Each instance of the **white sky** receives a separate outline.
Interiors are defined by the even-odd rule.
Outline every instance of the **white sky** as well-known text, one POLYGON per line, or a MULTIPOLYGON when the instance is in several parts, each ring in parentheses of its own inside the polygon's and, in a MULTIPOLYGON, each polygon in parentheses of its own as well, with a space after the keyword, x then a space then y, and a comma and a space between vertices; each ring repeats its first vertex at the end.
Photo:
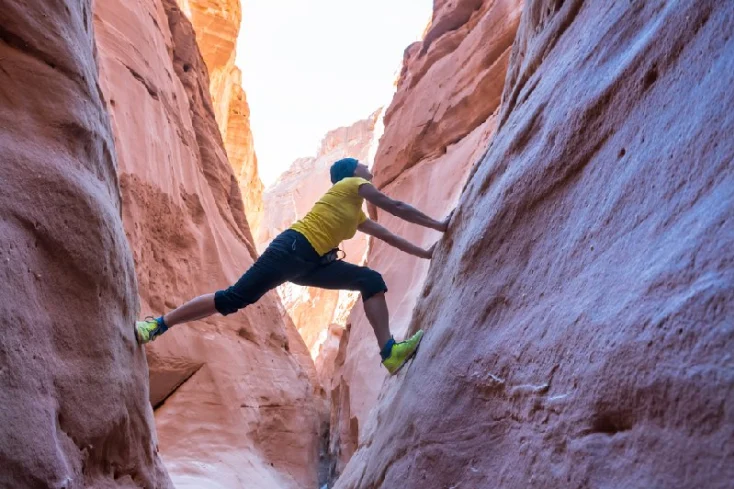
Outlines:
POLYGON ((411 43, 419 39, 432 14, 432 0, 242 0, 242 25, 237 47, 237 64, 243 72, 243 83, 251 110, 251 123, 259 165, 260 176, 267 187, 298 157, 314 155, 320 141, 326 131, 364 119, 376 109, 389 103, 394 89, 393 83, 400 67, 404 49, 411 43))

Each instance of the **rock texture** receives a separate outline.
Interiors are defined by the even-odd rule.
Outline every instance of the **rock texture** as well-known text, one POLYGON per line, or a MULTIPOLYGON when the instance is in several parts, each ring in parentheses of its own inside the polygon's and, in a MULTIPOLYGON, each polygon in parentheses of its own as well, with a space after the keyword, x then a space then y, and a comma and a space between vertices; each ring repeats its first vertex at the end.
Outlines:
MULTIPOLYGON (((499 105, 513 38, 519 23, 521 10, 519 1, 463 2, 436 4, 434 17, 421 42, 407 48, 396 94, 385 115, 385 131, 379 146, 374 167, 375 183, 391 197, 410 203, 434 218, 441 219, 453 209, 469 172, 485 151, 496 124, 495 113, 499 105)), ((326 387, 332 394, 331 452, 335 462, 334 473, 339 473, 353 453, 357 438, 363 436, 366 423, 386 374, 381 364, 374 334, 359 301, 349 317, 351 332, 342 339, 344 353, 334 368, 335 373, 326 387)), ((383 274, 389 289, 387 296, 392 332, 399 340, 407 334, 412 313, 428 271, 429 262, 403 253, 379 241, 374 241, 368 257, 369 266, 383 274)), ((439 233, 403 221, 385 212, 376 211, 378 221, 392 231, 421 246, 428 247, 440 237, 439 233)))
POLYGON ((229 161, 238 180, 245 207, 245 213, 251 229, 255 230, 259 227, 263 209, 262 197, 263 185, 259 178, 252 134, 250 128, 250 112, 245 93, 242 88, 241 71, 235 66, 236 52, 236 45, 241 23, 241 9, 240 0, 178 0, 178 4, 184 13, 194 26, 198 45, 209 75, 209 88, 216 120, 223 138, 229 161))
POLYGON ((253 138, 250 126, 250 111, 246 96, 241 84, 241 74, 235 66, 232 71, 231 97, 229 107, 229 112, 226 122, 226 130, 222 130, 229 161, 238 181, 248 223, 252 231, 260 228, 264 212, 263 195, 263 185, 258 173, 258 165, 253 138))
MULTIPOLYGON (((111 115, 119 158, 125 228, 132 248, 140 290, 143 315, 163 312, 199 294, 215 291, 234 282, 252 263, 255 251, 243 208, 238 182, 229 163, 209 92, 210 83, 191 23, 173 0, 110 0, 94 4, 102 86, 111 115)), ((311 380, 316 377, 306 349, 289 321, 284 321, 273 291, 256 304, 237 314, 179 326, 147 348, 151 389, 163 458, 178 488, 230 487, 295 488, 316 486, 319 420, 311 380)))
POLYGON ((405 371, 385 383, 357 451, 337 484, 337 488, 435 487, 578 488, 729 488, 734 477, 734 310, 734 179, 731 107, 734 103, 734 4, 717 1, 603 2, 528 0, 515 42, 496 131, 487 153, 470 178, 446 239, 437 251, 408 330, 428 329, 417 357, 405 371))
POLYGON ((157 454, 152 411, 148 402, 147 369, 143 350, 137 346, 131 326, 139 309, 132 257, 123 231, 115 152, 109 119, 99 92, 90 1, 25 1, 1 0, 0 5, 0 264, 0 315, 2 327, 0 349, 0 487, 27 488, 173 487, 157 454))
MULTIPOLYGON (((316 201, 331 187, 329 170, 332 162, 345 157, 353 157, 367 164, 371 164, 378 139, 382 109, 376 111, 367 118, 347 127, 338 128, 326 134, 315 157, 302 158, 295 161, 264 194, 264 218, 257 234, 258 248, 262 251, 272 239, 308 212, 316 201)), ((327 332, 330 325, 344 326, 348 312, 357 299, 359 294, 346 291, 330 291, 285 284, 278 291, 285 307, 303 338, 314 359, 318 357, 321 346, 327 339, 327 332)), ((367 245, 367 237, 359 232, 354 238, 343 243, 342 248, 347 253, 346 260, 355 263, 363 263, 367 245)))
POLYGON ((512 44, 519 20, 520 0, 456 0, 450 1, 434 2, 434 16, 421 41, 413 44, 406 49, 396 94, 386 112, 384 120, 385 131, 376 156, 375 185, 382 187, 391 182, 406 170, 425 160, 433 160, 443 155, 448 147, 459 142, 490 117, 499 105, 512 44))

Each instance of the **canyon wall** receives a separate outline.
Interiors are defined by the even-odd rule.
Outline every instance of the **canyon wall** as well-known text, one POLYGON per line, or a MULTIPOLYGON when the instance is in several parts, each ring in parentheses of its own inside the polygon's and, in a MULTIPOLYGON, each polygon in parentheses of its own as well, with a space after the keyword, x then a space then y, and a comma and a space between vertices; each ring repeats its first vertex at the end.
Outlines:
POLYGON ((240 0, 177 0, 178 5, 194 26, 197 42, 209 76, 209 87, 215 118, 221 132, 228 158, 239 184, 249 227, 254 230, 259 228, 263 210, 262 194, 263 186, 259 178, 254 144, 250 126, 250 111, 245 92, 242 88, 242 73, 235 64, 236 54, 236 46, 241 24, 241 9, 240 0))
POLYGON ((407 330, 427 330, 417 357, 398 376, 383 383, 375 408, 359 428, 360 445, 335 487, 342 489, 451 487, 556 488, 730 488, 734 475, 734 369, 731 352, 734 345, 734 155, 732 107, 734 103, 734 3, 715 1, 586 2, 582 0, 526 0, 511 58, 494 135, 483 158, 471 173, 448 232, 438 247, 407 330))
POLYGON ((110 123, 99 89, 90 1, 0 0, 0 259, 2 275, 0 282, 0 406, 0 487, 13 488, 173 487, 158 456, 152 409, 148 401, 148 373, 143 349, 136 344, 133 325, 139 307, 132 255, 123 230, 114 143, 110 123))
MULTIPOLYGON (((210 29, 231 37, 233 28, 203 26, 197 37, 185 11, 197 12, 197 2, 188 2, 183 12, 173 0, 110 0, 94 4, 102 90, 109 108, 118 155, 125 230, 131 245, 140 289, 141 315, 157 315, 197 295, 230 286, 253 262, 255 250, 244 212, 239 183, 228 161, 221 120, 238 105, 231 99, 229 105, 211 95, 226 97, 229 89, 218 87, 218 68, 233 55, 206 34, 210 29), (213 59, 213 70, 208 70, 197 44, 197 38, 205 54, 213 59), (209 71, 215 72, 210 86, 209 71)), ((150 397, 154 407, 163 459, 177 488, 226 487, 298 488, 316 486, 319 419, 312 381, 316 375, 305 346, 286 315, 284 319, 273 291, 245 310, 225 318, 217 315, 206 320, 177 326, 146 348, 150 370, 150 397)))
MULTIPOLYGON (((395 96, 384 117, 385 130, 379 145, 373 170, 375 185, 393 198, 407 202, 436 219, 443 219, 454 207, 470 170, 483 154, 496 125, 496 112, 499 106, 513 40, 520 18, 521 6, 518 0, 436 3, 434 17, 422 41, 407 47, 395 96)), ((342 345, 332 377, 325 387, 331 392, 331 433, 330 450, 334 461, 333 474, 339 473, 351 456, 364 431, 369 414, 375 404, 386 373, 381 365, 378 346, 360 300, 349 317, 350 332, 342 336, 342 345)), ((410 256, 375 239, 368 255, 368 265, 383 274, 389 289, 387 299, 390 312, 391 330, 398 341, 406 336, 413 309, 420 294, 429 266, 428 261, 410 256)), ((404 221, 380 210, 373 210, 379 222, 392 231, 421 246, 428 247, 440 237, 440 233, 404 221)))
MULTIPOLYGON (((330 170, 332 163, 344 157, 352 157, 370 165, 380 134, 382 109, 349 126, 329 131, 324 137, 315 156, 297 159, 263 195, 264 214, 261 227, 256 235, 258 249, 263 250, 271 240, 307 213, 318 199, 331 187, 330 170)), ((317 359, 321 347, 327 339, 330 325, 343 327, 350 309, 358 297, 358 293, 347 291, 333 291, 298 286, 288 283, 278 288, 278 292, 287 311, 304 340, 313 358, 317 359)), ((362 264, 367 247, 367 236, 359 232, 353 239, 345 241, 341 247, 346 253, 346 260, 353 263, 362 264)), ((330 369, 330 363, 317 362, 317 366, 324 366, 330 369)))

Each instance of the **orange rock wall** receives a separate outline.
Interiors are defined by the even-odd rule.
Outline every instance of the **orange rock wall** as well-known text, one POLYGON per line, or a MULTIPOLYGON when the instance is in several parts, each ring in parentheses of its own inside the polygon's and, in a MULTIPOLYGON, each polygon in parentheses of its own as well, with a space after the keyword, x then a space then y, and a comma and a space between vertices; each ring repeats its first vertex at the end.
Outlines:
MULTIPOLYGON (((407 48, 397 91, 385 117, 385 131, 378 148, 373 171, 375 184, 391 197, 407 202, 436 219, 442 219, 454 208, 469 172, 486 150, 487 143, 496 125, 495 113, 499 105, 513 38, 520 20, 520 1, 454 2, 436 7, 433 20, 421 43, 416 43, 407 48)), ((342 337, 343 360, 337 364, 330 384, 332 408, 331 447, 336 473, 340 472, 351 456, 358 439, 364 436, 364 429, 386 375, 372 329, 359 301, 347 321, 351 326, 350 334, 342 337)), ((413 309, 421 293, 430 262, 403 253, 375 239, 369 252, 368 265, 383 274, 389 289, 387 296, 392 332, 398 341, 407 335, 413 309)), ((423 247, 428 247, 440 237, 440 233, 410 224, 378 209, 377 220, 390 230, 423 247)))
POLYGON ((734 342, 734 232, 734 146, 731 141, 734 70, 734 4, 719 1, 611 2, 527 0, 513 50, 494 137, 469 179, 448 234, 436 252, 407 331, 428 330, 416 358, 400 375, 385 382, 364 429, 360 425, 360 446, 335 487, 342 489, 453 487, 551 488, 602 487, 729 488, 734 477, 734 374, 731 353, 734 342))
POLYGON ((28 488, 173 487, 159 457, 152 410, 148 401, 147 368, 143 349, 136 344, 132 327, 139 308, 132 255, 123 230, 115 148, 109 118, 99 90, 90 1, 0 0, 0 274, 0 488, 28 488))
MULTIPOLYGON (((109 107, 118 154, 125 227, 132 249, 140 290, 143 314, 158 314, 200 294, 230 286, 252 263, 255 251, 244 211, 238 182, 229 162, 210 96, 210 83, 191 23, 173 0, 111 0, 94 4, 102 88, 109 107)), ((273 291, 256 304, 237 314, 178 326, 147 348, 151 389, 163 458, 177 487, 232 487, 295 488, 316 486, 319 422, 312 380, 316 377, 305 347, 289 321, 283 319, 273 291)))
POLYGON ((521 4, 521 0, 458 0, 447 2, 434 2, 434 15, 422 41, 413 44, 406 49, 397 91, 385 114, 385 132, 380 142, 375 160, 375 185, 382 187, 396 179, 401 173, 423 161, 436 159, 445 154, 447 148, 458 143, 489 118, 499 106, 512 43, 516 32, 521 4))
POLYGON ((177 0, 180 8, 194 26, 197 41, 209 75, 209 90, 211 95, 214 114, 222 136, 229 161, 237 178, 245 206, 245 213, 251 229, 255 231, 259 227, 263 209, 262 199, 263 185, 259 178, 253 139, 250 127, 250 112, 245 93, 242 88, 241 71, 235 66, 236 52, 236 45, 241 23, 241 9, 240 0, 177 0))
MULTIPOLYGON (((260 228, 263 215, 263 186, 258 173, 258 166, 254 142, 250 125, 250 111, 245 92, 242 88, 240 71, 235 67, 232 71, 231 97, 230 98, 229 113, 226 120, 226 131, 223 131, 224 142, 230 164, 236 176, 243 202, 248 223, 254 234, 260 228)), ((223 123, 219 123, 221 130, 223 123)))

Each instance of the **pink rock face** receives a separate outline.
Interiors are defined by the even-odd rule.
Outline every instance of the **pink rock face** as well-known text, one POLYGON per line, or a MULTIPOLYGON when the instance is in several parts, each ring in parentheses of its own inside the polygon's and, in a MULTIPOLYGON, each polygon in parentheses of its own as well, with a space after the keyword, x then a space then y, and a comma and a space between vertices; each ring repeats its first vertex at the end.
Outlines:
POLYGON ((336 358, 338 354, 340 344, 342 344, 342 338, 345 333, 345 329, 343 325, 336 324, 332 324, 328 327, 324 342, 321 344, 319 354, 315 360, 315 367, 320 377, 320 383, 326 389, 331 390, 330 384, 334 376, 334 369, 337 362, 336 358))
MULTIPOLYGON (((264 194, 264 218, 258 234, 258 248, 263 250, 272 239, 307 213, 318 199, 331 187, 330 168, 333 162, 345 157, 352 157, 371 165, 371 155, 377 140, 376 130, 382 110, 378 110, 365 119, 357 122, 350 126, 336 129, 326 134, 316 156, 297 160, 264 194)), ((321 346, 327 339, 327 331, 331 324, 344 326, 347 313, 358 298, 359 294, 303 287, 290 284, 285 284, 278 289, 285 307, 305 342, 314 359, 318 357, 321 346)), ((346 253, 346 261, 359 264, 363 262, 367 246, 367 236, 359 232, 354 238, 343 243, 342 248, 346 253)), ((327 365, 321 361, 316 365, 327 365)))
POLYGON ((731 108, 734 104, 734 4, 714 1, 615 3, 528 1, 512 56, 495 137, 465 189, 451 227, 435 257, 408 330, 427 329, 420 351, 408 368, 384 384, 358 449, 335 487, 342 489, 453 487, 551 488, 602 487, 729 488, 734 477, 734 371, 731 354, 734 343, 733 203, 734 181, 731 108))
MULTIPOLYGON (((438 7, 424 41, 408 48, 398 90, 388 111, 384 135, 380 142, 374 167, 375 182, 384 182, 381 190, 392 197, 409 203, 436 219, 443 219, 455 206, 468 174, 486 150, 487 142, 495 128, 496 119, 492 114, 500 104, 501 86, 495 87, 496 79, 504 80, 512 39, 520 17, 519 2, 486 2, 467 10, 466 1, 438 7), (394 144, 427 149, 415 160, 395 156, 394 144), (432 119, 426 107, 431 104, 442 107, 443 119, 432 119), (473 89, 483 93, 485 106, 476 102, 466 105, 474 96, 473 89), (427 132, 416 128, 423 126, 435 128, 427 132)), ((331 447, 337 473, 341 471, 356 447, 355 437, 363 437, 369 415, 375 404, 386 373, 380 362, 379 351, 372 328, 359 301, 349 319, 351 329, 343 360, 334 367, 334 375, 330 383, 332 408, 331 447)), ((382 274, 389 288, 387 296, 392 334, 400 341, 406 336, 413 309, 421 292, 429 265, 428 261, 410 256, 379 241, 373 241, 368 258, 368 265, 382 274)), ((403 221, 383 211, 377 211, 377 220, 392 231, 419 245, 427 248, 440 237, 440 233, 403 221)))
MULTIPOLYGON (((238 182, 229 164, 209 94, 209 80, 191 24, 173 0, 110 0, 94 4, 102 86, 110 110, 120 162, 124 223, 133 253, 144 315, 161 313, 197 295, 230 286, 252 263, 255 250, 244 214, 238 182)), ((287 488, 314 487, 316 483, 319 420, 312 382, 316 377, 305 347, 289 321, 284 321, 273 291, 256 304, 236 314, 178 326, 147 348, 151 389, 163 458, 177 488, 238 487, 287 488)))
POLYGON ((148 399, 147 374, 144 351, 136 343, 132 326, 138 307, 133 261, 122 227, 114 145, 108 117, 98 87, 90 1, 53 2, 1 0, 0 5, 0 195, 0 307, 3 327, 0 342, 0 487, 27 488, 173 487, 158 456, 152 413, 148 399))
POLYGON ((197 42, 209 76, 209 91, 211 95, 214 114, 219 127, 230 164, 238 181, 245 206, 245 213, 251 229, 258 229, 263 210, 262 198, 263 186, 258 176, 256 155, 250 125, 250 112, 245 93, 242 89, 241 71, 235 66, 236 52, 236 44, 241 22, 241 9, 240 0, 177 0, 178 5, 194 26, 197 42))
POLYGON ((226 131, 222 131, 225 146, 230 164, 237 178, 245 209, 248 224, 251 230, 259 229, 263 215, 263 185, 259 177, 257 160, 253 138, 250 125, 250 111, 245 92, 241 87, 241 72, 235 66, 232 71, 231 96, 229 100, 229 110, 226 121, 226 131))
POLYGON ((487 120, 495 111, 499 105, 512 44, 519 21, 522 1, 518 0, 458 0, 450 2, 437 2, 434 6, 434 18, 422 41, 411 45, 405 52, 403 68, 398 83, 398 90, 385 115, 385 132, 380 142, 375 161, 375 184, 381 187, 392 181, 405 170, 425 160, 433 160, 444 154, 449 146, 456 144, 487 120))

